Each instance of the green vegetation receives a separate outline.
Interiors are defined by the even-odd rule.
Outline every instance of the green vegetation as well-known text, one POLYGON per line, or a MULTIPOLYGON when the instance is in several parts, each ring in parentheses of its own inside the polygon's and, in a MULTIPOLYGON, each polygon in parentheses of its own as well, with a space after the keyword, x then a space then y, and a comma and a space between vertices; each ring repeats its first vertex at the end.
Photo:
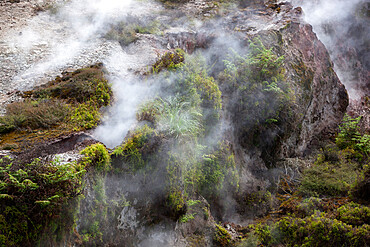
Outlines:
POLYGON ((173 96, 175 97, 169 96, 165 100, 159 97, 152 101, 147 102, 141 106, 137 115, 138 120, 142 121, 144 120, 152 122, 160 132, 177 139, 182 138, 194 138, 200 135, 203 130, 202 119, 202 114, 200 111, 199 107, 192 107, 190 101, 184 101, 179 95, 173 96))
MULTIPOLYGON (((20 164, 9 158, 4 158, 0 160, 0 206, 1 210, 0 217, 0 246, 30 246, 37 241, 46 227, 53 222, 52 215, 58 215, 67 201, 78 196, 81 192, 82 180, 85 171, 83 166, 79 164, 58 164, 58 161, 48 162, 37 159, 29 164, 20 164)), ((64 224, 71 226, 74 222, 67 222, 67 218, 64 224)), ((59 229, 59 235, 63 229, 59 229)))
POLYGON ((153 65, 154 71, 160 72, 163 68, 174 70, 171 74, 167 73, 163 74, 168 81, 168 84, 164 85, 163 91, 167 92, 171 92, 171 96, 166 96, 158 97, 145 103, 141 106, 136 118, 140 121, 146 120, 155 124, 157 129, 167 135, 180 139, 180 137, 189 138, 200 137, 203 132, 205 126, 207 131, 218 122, 220 111, 222 106, 221 97, 221 92, 216 82, 212 77, 208 76, 207 67, 204 58, 198 54, 190 56, 184 56, 182 51, 175 50, 175 53, 168 52, 153 65), (185 62, 183 62, 183 57, 185 57, 185 62))
POLYGON ((138 33, 143 34, 161 34, 162 30, 160 21, 156 20, 150 20, 141 19, 135 16, 127 16, 125 21, 121 22, 116 25, 111 27, 111 29, 106 33, 105 38, 112 40, 117 40, 123 46, 127 46, 134 42, 138 39, 137 35, 138 33))
POLYGON ((28 97, 36 99, 46 99, 50 98, 65 102, 72 109, 68 117, 64 119, 70 127, 76 130, 81 130, 93 128, 99 123, 100 117, 99 108, 110 104, 112 93, 110 86, 105 78, 101 63, 90 67, 77 70, 71 73, 64 74, 62 78, 58 77, 47 84, 33 90, 24 93, 24 97, 28 97))
POLYGON ((221 143, 208 155, 201 155, 202 152, 196 147, 188 149, 188 154, 182 157, 178 154, 172 153, 167 162, 167 204, 173 217, 177 218, 183 214, 191 212, 191 207, 199 203, 200 201, 188 200, 195 195, 200 195, 207 199, 210 204, 218 203, 223 193, 237 193, 239 186, 239 175, 235 164, 234 157, 229 147, 225 143, 221 143))
POLYGON ((23 96, 27 98, 29 97, 39 99, 51 98, 64 99, 69 103, 89 103, 93 104, 97 107, 105 106, 109 105, 112 93, 108 83, 104 76, 102 64, 98 64, 85 68, 76 70, 76 71, 63 74, 63 77, 58 77, 54 80, 31 91, 27 91, 23 93, 23 96))
POLYGON ((237 192, 239 184, 239 175, 235 163, 234 156, 231 151, 229 145, 228 147, 225 143, 221 143, 216 151, 208 155, 204 155, 202 160, 197 167, 199 175, 197 179, 197 189, 205 198, 210 200, 218 198, 224 190, 229 190, 229 192, 237 192))
POLYGON ((365 203, 369 203, 370 201, 370 192, 369 188, 370 184, 370 167, 369 165, 365 165, 352 188, 350 195, 352 199, 361 202, 365 203))
POLYGON ((353 119, 346 115, 339 127, 340 131, 336 139, 336 146, 332 145, 326 146, 318 156, 316 161, 310 169, 306 169, 303 173, 301 184, 299 189, 301 193, 305 195, 326 196, 349 196, 352 187, 354 192, 360 198, 364 198, 360 194, 355 192, 363 190, 357 186, 364 183, 367 165, 363 165, 368 161, 368 156, 370 142, 368 141, 369 135, 360 133, 359 124, 360 118, 353 119))
POLYGON ((22 102, 17 102, 7 105, 6 110, 7 114, 0 118, 0 133, 7 133, 16 130, 32 128, 33 129, 42 128, 46 129, 51 128, 63 122, 67 118, 71 115, 70 110, 65 102, 61 100, 55 99, 49 99, 45 99, 31 100, 26 100, 22 102))
POLYGON ((112 169, 111 158, 107 150, 103 144, 98 143, 89 146, 80 152, 85 156, 78 161, 87 168, 88 173, 85 178, 86 183, 89 185, 88 192, 89 193, 88 198, 81 199, 80 203, 80 207, 85 207, 78 213, 78 226, 79 224, 78 234, 80 243, 79 244, 84 246, 101 245, 107 241, 106 237, 108 232, 115 226, 110 227, 117 218, 117 214, 127 203, 126 199, 122 196, 113 198, 108 195, 106 191, 106 183, 110 176, 112 169))
POLYGON ((191 198, 198 194, 203 196, 215 203, 219 200, 221 194, 227 191, 232 193, 237 191, 239 183, 237 171, 232 151, 228 145, 222 142, 213 149, 207 150, 201 145, 203 138, 219 121, 219 115, 222 107, 221 92, 216 81, 208 75, 208 70, 205 59, 199 54, 191 55, 183 55, 183 51, 174 51, 179 53, 179 57, 171 53, 167 53, 154 64, 155 72, 150 76, 164 78, 163 88, 164 96, 160 95, 155 98, 144 103, 137 113, 137 120, 142 121, 149 121, 157 134, 150 133, 142 135, 140 129, 135 130, 120 147, 116 148, 113 154, 118 157, 122 157, 125 162, 141 168, 146 167, 146 163, 154 160, 150 167, 144 168, 152 174, 157 172, 160 174, 165 173, 166 180, 165 195, 165 205, 171 218, 184 222, 190 219, 192 207, 191 198), (149 156, 147 150, 152 142, 158 143, 158 154, 149 156))
POLYGON ((112 93, 110 86, 104 76, 103 69, 101 64, 97 64, 92 66, 63 74, 63 77, 58 77, 54 80, 31 91, 27 91, 22 94, 24 101, 16 102, 7 105, 5 116, 0 116, 0 134, 2 135, 1 142, 3 148, 14 147, 15 151, 21 151, 22 146, 30 146, 29 144, 37 145, 47 139, 51 140, 63 135, 76 131, 90 129, 96 127, 100 120, 101 116, 100 108, 110 105, 112 93))
POLYGON ((184 223, 188 222, 189 221, 194 219, 194 215, 192 214, 186 214, 182 216, 179 220, 179 222, 184 223))
POLYGON ((234 52, 224 62, 225 68, 224 72, 220 74, 219 78, 224 92, 231 98, 227 103, 227 109, 236 124, 235 130, 240 139, 242 145, 248 147, 256 146, 263 150, 262 157, 266 164, 274 163, 274 148, 277 144, 284 136, 278 133, 289 135, 293 127, 294 117, 294 97, 289 85, 285 82, 284 57, 275 55, 272 48, 267 49, 259 38, 255 38, 249 45, 249 51, 245 57, 234 52))
POLYGON ((255 224, 249 226, 251 231, 245 237, 240 246, 348 246, 368 246, 370 242, 370 209, 368 205, 368 198, 369 172, 366 153, 360 144, 362 137, 359 127, 359 118, 352 118, 345 116, 340 127, 340 132, 336 140, 336 145, 332 144, 325 146, 317 156, 316 160, 312 166, 305 169, 301 175, 301 181, 297 184, 284 182, 280 184, 280 194, 276 195, 281 201, 278 211, 255 224), (366 204, 362 205, 353 201, 366 204), (359 143, 361 148, 356 147, 359 143))
POLYGON ((175 70, 182 66, 185 59, 184 56, 185 56, 185 52, 181 49, 175 49, 174 51, 170 51, 166 52, 163 56, 160 57, 152 67, 152 69, 154 73, 158 73, 162 71, 164 69, 171 71, 175 70))
POLYGON ((107 150, 103 144, 99 143, 86 147, 83 151, 82 149, 81 154, 85 155, 81 162, 81 164, 85 166, 85 167, 92 166, 98 171, 102 172, 106 172, 110 170, 111 169, 110 165, 111 159, 109 154, 107 150))
POLYGON ((157 128, 161 131, 165 132, 167 136, 172 136, 175 138, 196 137, 201 133, 202 129, 201 119, 202 115, 196 107, 191 107, 190 102, 181 101, 180 97, 168 97, 166 101, 159 99, 160 103, 158 107, 158 111, 159 115, 157 123, 157 128))
POLYGON ((218 224, 216 224, 216 226, 213 240, 213 244, 216 246, 225 247, 232 246, 232 238, 230 234, 225 228, 218 224))
POLYGON ((357 159, 366 161, 369 157, 370 151, 370 135, 366 134, 361 135, 359 124, 361 117, 356 118, 352 118, 347 115, 345 115, 342 123, 339 127, 340 131, 336 139, 336 143, 339 148, 344 149, 356 151, 354 152, 357 156, 357 159))
POLYGON ((322 213, 317 215, 313 215, 302 219, 294 217, 285 217, 273 224, 267 225, 259 224, 252 226, 253 234, 257 236, 259 244, 265 246, 277 246, 282 244, 286 246, 366 246, 369 240, 370 229, 369 225, 365 225, 357 227, 344 223, 335 219, 331 219, 327 217, 322 213))
POLYGON ((347 196, 351 187, 355 182, 359 172, 355 163, 347 159, 348 155, 348 152, 339 150, 334 146, 327 146, 323 154, 319 154, 317 159, 310 169, 306 169, 303 173, 300 189, 301 194, 315 196, 347 196))
POLYGON ((144 153, 150 153, 154 151, 156 147, 152 146, 147 143, 152 139, 156 139, 157 135, 155 131, 151 128, 146 125, 137 129, 133 133, 129 134, 125 141, 119 146, 115 148, 112 154, 114 158, 124 162, 126 166, 120 169, 131 171, 136 171, 141 169, 145 167, 146 162, 145 160, 144 153))

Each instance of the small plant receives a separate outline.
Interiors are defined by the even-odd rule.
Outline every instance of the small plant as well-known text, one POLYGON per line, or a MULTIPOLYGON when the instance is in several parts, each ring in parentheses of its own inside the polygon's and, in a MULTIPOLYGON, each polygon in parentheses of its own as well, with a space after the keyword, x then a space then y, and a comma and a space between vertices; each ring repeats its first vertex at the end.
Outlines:
POLYGON ((98 108, 91 103, 83 103, 78 105, 74 108, 70 117, 69 123, 72 125, 74 130, 76 131, 90 129, 96 127, 100 121, 101 114, 100 113, 98 108))
POLYGON ((216 224, 215 231, 213 239, 213 244, 214 242, 215 246, 226 247, 231 246, 232 243, 232 239, 231 235, 225 228, 218 224, 216 224))
POLYGON ((158 106, 159 117, 157 123, 159 130, 164 132, 170 136, 174 136, 175 138, 186 137, 194 137, 198 136, 202 129, 201 119, 202 115, 197 109, 191 106, 190 102, 182 101, 180 97, 176 96, 177 97, 170 97, 166 100, 159 99, 160 103, 158 106))
POLYGON ((340 131, 336 139, 336 143, 340 149, 353 149, 357 151, 361 154, 366 158, 368 158, 370 153, 370 135, 366 134, 362 135, 360 131, 359 123, 361 119, 361 117, 356 118, 352 118, 346 114, 343 119, 339 127, 340 131))
POLYGON ((194 219, 194 214, 186 214, 182 216, 179 220, 179 222, 184 223, 188 222, 189 221, 194 219))
POLYGON ((146 163, 143 156, 144 153, 149 153, 153 151, 148 149, 147 143, 152 139, 154 140, 157 134, 153 129, 146 125, 137 129, 127 137, 125 141, 119 146, 115 148, 112 154, 115 157, 124 161, 128 165, 127 168, 132 171, 137 171, 144 167, 146 163))
POLYGON ((7 110, 6 115, 0 118, 0 133, 5 133, 10 132, 17 129, 26 129, 33 128, 31 129, 44 128, 51 128, 61 123, 70 115, 70 111, 67 104, 63 100, 47 99, 34 101, 30 100, 26 100, 22 102, 17 102, 7 105, 6 110, 7 110))
MULTIPOLYGON (((19 162, 6 157, 0 160, 0 239, 2 246, 32 246, 39 238, 41 233, 52 221, 51 215, 63 214, 62 207, 66 202, 80 195, 82 188, 82 179, 85 173, 84 167, 79 164, 61 164, 57 161, 44 161, 37 159, 28 164, 17 163, 19 162)), ((64 225, 73 224, 73 222, 64 222, 64 225)))
POLYGON ((82 149, 81 153, 86 157, 82 158, 81 164, 82 164, 86 167, 94 167, 97 171, 102 172, 106 172, 110 170, 111 166, 110 162, 111 162, 110 156, 107 150, 103 144, 99 143, 86 147, 83 151, 82 149))
POLYGON ((183 50, 179 49, 175 49, 174 51, 170 51, 166 52, 163 56, 160 57, 152 67, 153 73, 158 73, 165 69, 169 70, 169 71, 178 69, 182 66, 185 59, 185 53, 183 50))

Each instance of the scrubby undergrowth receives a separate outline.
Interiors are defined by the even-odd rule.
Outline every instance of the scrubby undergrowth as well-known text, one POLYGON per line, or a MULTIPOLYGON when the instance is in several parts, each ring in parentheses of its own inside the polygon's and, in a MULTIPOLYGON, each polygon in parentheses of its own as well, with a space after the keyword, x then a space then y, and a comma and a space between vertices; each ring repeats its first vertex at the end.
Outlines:
POLYGON ((358 120, 345 116, 335 143, 325 146, 319 153, 315 162, 302 172, 300 182, 294 182, 287 177, 282 180, 279 187, 278 198, 281 202, 278 210, 259 220, 260 222, 249 226, 249 233, 245 234, 245 238, 238 246, 322 246, 368 246, 370 242, 370 212, 368 196, 369 182, 368 184, 369 162, 368 153, 370 149, 370 143, 364 140, 368 138, 368 134, 359 132, 358 120))
POLYGON ((109 105, 111 101, 112 93, 110 86, 104 76, 102 64, 98 64, 89 67, 66 73, 62 77, 58 77, 54 80, 31 91, 27 91, 22 93, 24 100, 7 105, 5 116, 0 117, 0 125, 1 145, 3 149, 11 149, 14 151, 21 151, 31 144, 36 145, 46 140, 51 140, 70 133, 90 129, 96 127, 100 121, 101 115, 101 108, 109 105))

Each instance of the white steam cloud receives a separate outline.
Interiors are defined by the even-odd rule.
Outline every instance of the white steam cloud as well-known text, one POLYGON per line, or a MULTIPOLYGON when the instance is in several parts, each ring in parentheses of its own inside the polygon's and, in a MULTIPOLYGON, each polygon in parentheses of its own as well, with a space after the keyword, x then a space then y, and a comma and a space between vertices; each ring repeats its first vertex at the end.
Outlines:
POLYGON ((150 2, 137 2, 133 0, 74 0, 58 2, 51 10, 42 13, 30 20, 26 28, 10 36, 7 41, 8 45, 16 51, 18 59, 12 63, 19 65, 19 71, 8 84, 8 88, 17 89, 28 89, 54 78, 66 69, 70 70, 79 68, 99 62, 103 62, 108 72, 108 81, 113 84, 114 103, 103 123, 93 134, 95 138, 101 141, 111 148, 120 144, 129 129, 136 122, 135 112, 144 95, 150 95, 148 85, 142 82, 134 81, 131 71, 144 67, 154 60, 156 56, 152 47, 140 40, 133 45, 123 50, 118 42, 106 40, 102 37, 110 30, 111 26, 117 24, 129 15, 139 16, 152 12, 156 5, 150 2))

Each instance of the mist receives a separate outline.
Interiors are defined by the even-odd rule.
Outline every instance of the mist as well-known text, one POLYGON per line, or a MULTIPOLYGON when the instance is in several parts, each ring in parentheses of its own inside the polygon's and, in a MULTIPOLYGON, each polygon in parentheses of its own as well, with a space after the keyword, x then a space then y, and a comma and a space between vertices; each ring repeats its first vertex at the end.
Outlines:
POLYGON ((87 0, 60 1, 51 9, 36 16, 19 32, 9 36, 7 42, 9 46, 16 50, 20 60, 13 62, 28 61, 21 68, 20 72, 16 74, 8 85, 8 90, 15 89, 29 90, 35 86, 51 80, 65 70, 72 71, 102 61, 107 72, 106 77, 111 84, 114 96, 114 103, 105 116, 103 124, 94 131, 93 136, 110 147, 120 144, 127 132, 135 122, 135 114, 136 108, 144 95, 149 96, 148 85, 134 77, 134 71, 146 66, 155 60, 156 54, 153 48, 147 45, 145 40, 123 49, 118 42, 105 39, 104 35, 115 25, 124 20, 128 16, 141 16, 152 12, 159 6, 150 2, 143 3, 130 0, 104 0, 89 1, 87 0))
MULTIPOLYGON (((101 178, 99 186, 103 188, 108 200, 120 214, 109 216, 118 222, 118 227, 112 219, 109 234, 125 235, 130 229, 140 242, 138 246, 173 246, 176 221, 169 221, 167 205, 169 168, 174 168, 174 181, 180 184, 180 195, 184 190, 186 169, 201 173, 208 164, 210 174, 216 165, 226 169, 217 169, 218 175, 211 174, 216 196, 209 196, 213 217, 221 221, 245 222, 235 194, 239 193, 241 197, 253 192, 254 187, 265 190, 267 178, 257 174, 267 172, 270 158, 275 158, 273 151, 274 142, 289 126, 273 124, 256 132, 253 127, 266 125, 270 118, 277 122, 275 114, 283 103, 263 86, 254 91, 249 85, 252 79, 244 75, 235 75, 241 70, 248 70, 235 60, 246 60, 248 36, 241 32, 225 32, 227 21, 192 19, 180 11, 179 17, 159 16, 166 21, 176 20, 158 34, 140 33, 135 41, 127 45, 122 45, 116 40, 107 40, 106 35, 113 27, 126 20, 127 16, 134 16, 144 22, 150 22, 154 12, 163 10, 159 3, 148 1, 122 0, 73 0, 60 3, 55 9, 55 13, 50 10, 35 17, 11 42, 12 47, 21 51, 24 57, 34 52, 37 46, 46 48, 13 78, 12 84, 26 90, 53 78, 66 70, 73 70, 101 61, 106 71, 106 78, 112 86, 113 94, 112 104, 104 109, 101 124, 91 133, 94 138, 112 149, 121 144, 126 138, 130 138, 129 133, 148 121, 137 122, 137 111, 144 102, 160 97, 163 101, 182 93, 177 104, 188 103, 189 107, 180 108, 176 117, 199 121, 201 127, 181 140, 166 132, 170 128, 167 117, 151 123, 155 134, 160 134, 138 149, 143 166, 137 167, 113 152, 114 172, 101 178), (172 72, 165 69, 160 73, 150 73, 151 67, 165 52, 179 48, 194 54, 185 57, 185 67, 188 59, 200 54, 206 65, 206 76, 197 70, 182 73, 181 68, 172 72), (223 107, 215 107, 212 97, 212 85, 219 90, 223 107), (224 61, 228 60, 236 68, 227 75, 224 61), (195 99, 180 90, 187 90, 187 83, 191 84, 195 99), (216 151, 224 151, 227 162, 216 156, 216 151), (201 117, 193 117, 189 110, 196 110, 201 117), (199 75, 202 81, 197 86, 194 77, 199 75), (128 198, 122 203, 121 196, 128 198), (221 77, 236 77, 228 80, 221 77), (219 119, 212 114, 220 114, 219 119), (175 172, 181 173, 176 178, 175 172), (224 176, 219 181, 217 176, 224 176)), ((317 35, 328 48, 335 62, 339 55, 336 49, 338 38, 350 32, 351 18, 360 0, 307 1, 293 0, 294 4, 303 6, 306 21, 312 24, 317 35), (328 23, 330 27, 340 22, 343 26, 335 26, 334 34, 327 29, 328 23)), ((352 98, 360 97, 356 81, 348 71, 336 65, 336 71, 349 91, 352 98)), ((86 186, 87 195, 80 213, 88 215, 90 206, 97 202, 93 186, 86 186)), ((182 200, 197 200, 207 195, 197 183, 193 182, 193 192, 182 200)), ((263 30, 269 30, 270 23, 263 23, 263 30)), ((284 79, 275 79, 277 83, 285 83, 284 79)), ((182 202, 186 208, 187 201, 182 202)), ((88 219, 81 217, 80 221, 88 219)))

